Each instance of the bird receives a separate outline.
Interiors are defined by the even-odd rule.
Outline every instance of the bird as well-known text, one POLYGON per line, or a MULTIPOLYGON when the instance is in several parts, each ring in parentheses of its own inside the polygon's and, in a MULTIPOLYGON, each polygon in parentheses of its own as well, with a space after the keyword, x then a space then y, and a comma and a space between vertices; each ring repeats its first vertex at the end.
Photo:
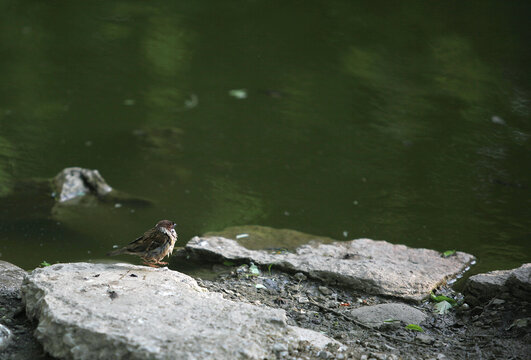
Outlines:
POLYGON ((175 229, 176 224, 172 221, 168 220, 161 220, 152 228, 148 230, 141 236, 124 247, 110 252, 106 255, 113 256, 122 254, 137 255, 142 259, 145 265, 152 267, 159 267, 156 265, 166 265, 169 263, 161 261, 164 257, 172 254, 177 237, 175 229))

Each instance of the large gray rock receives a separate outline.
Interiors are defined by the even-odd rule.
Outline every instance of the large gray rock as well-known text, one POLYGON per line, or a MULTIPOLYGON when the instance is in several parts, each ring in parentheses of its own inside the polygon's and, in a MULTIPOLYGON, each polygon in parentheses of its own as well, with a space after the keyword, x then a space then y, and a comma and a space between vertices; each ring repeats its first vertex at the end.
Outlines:
POLYGON ((385 321, 392 320, 397 321, 397 320, 406 324, 419 324, 427 318, 427 315, 415 308, 405 304, 393 303, 383 304, 362 307, 351 310, 350 314, 357 320, 370 327, 379 328, 388 325, 385 321))
POLYGON ((318 347, 335 341, 315 332, 287 325, 285 311, 226 300, 218 293, 211 293, 197 285, 196 281, 188 276, 165 268, 159 269, 123 264, 100 264, 74 263, 70 264, 58 264, 33 271, 25 280, 22 289, 28 316, 39 320, 35 334, 47 352, 60 359, 261 359, 274 357, 274 350, 302 340, 310 341, 318 347))
POLYGON ((0 295, 13 295, 18 296, 19 291, 26 272, 19 267, 8 262, 0 261, 0 295))
POLYGON ((531 263, 527 263, 518 268, 510 270, 498 270, 472 276, 468 279, 465 287, 463 291, 466 296, 466 301, 474 305, 481 303, 503 293, 509 293, 516 298, 528 301, 531 295, 531 263))
POLYGON ((298 247, 294 253, 283 253, 247 249, 234 240, 218 237, 193 237, 186 246, 186 250, 192 254, 238 261, 252 261, 260 265, 272 265, 285 270, 303 272, 314 278, 351 287, 372 294, 403 298, 407 300, 420 301, 427 296, 433 289, 442 284, 448 279, 462 272, 474 259, 472 255, 457 251, 453 256, 445 258, 437 251, 392 244, 387 242, 363 239, 327 244, 314 243, 298 247))

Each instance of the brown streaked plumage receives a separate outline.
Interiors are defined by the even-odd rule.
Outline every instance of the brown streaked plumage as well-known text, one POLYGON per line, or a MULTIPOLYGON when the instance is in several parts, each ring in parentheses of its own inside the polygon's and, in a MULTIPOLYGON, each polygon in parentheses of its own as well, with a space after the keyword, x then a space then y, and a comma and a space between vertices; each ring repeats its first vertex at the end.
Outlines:
POLYGON ((141 236, 124 247, 110 252, 106 255, 113 256, 123 254, 137 255, 137 256, 141 257, 145 264, 152 267, 157 267, 157 264, 166 265, 169 263, 160 261, 165 257, 172 254, 177 237, 177 234, 174 228, 176 224, 174 222, 167 220, 161 220, 152 228, 148 230, 141 236))

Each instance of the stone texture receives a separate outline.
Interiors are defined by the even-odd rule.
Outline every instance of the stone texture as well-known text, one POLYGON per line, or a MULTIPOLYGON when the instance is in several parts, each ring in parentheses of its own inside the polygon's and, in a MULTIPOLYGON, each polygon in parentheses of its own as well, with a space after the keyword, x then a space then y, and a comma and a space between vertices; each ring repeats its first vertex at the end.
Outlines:
POLYGON ((0 352, 4 350, 9 346, 12 341, 12 333, 9 328, 1 324, 0 325, 0 352))
POLYGON ((70 264, 58 264, 33 271, 24 281, 22 292, 28 316, 39 320, 35 334, 46 350, 54 356, 63 359, 250 359, 273 358, 274 346, 296 344, 303 339, 319 347, 335 341, 315 332, 287 325, 285 311, 226 300, 218 293, 211 293, 197 285, 196 281, 189 276, 163 268, 159 269, 123 264, 100 264, 74 263, 70 264))
POLYGON ((24 270, 17 266, 10 263, 4 261, 0 261, 0 294, 13 295, 18 295, 23 280, 26 273, 24 270))
POLYGON ((504 292, 509 292, 513 297, 527 301, 531 295, 531 263, 527 263, 518 268, 510 270, 498 270, 472 276, 468 279, 465 287, 463 291, 466 296, 465 300, 472 305, 476 305, 480 303, 491 299, 504 292))
POLYGON ((445 259, 435 250, 410 248, 404 245, 397 245, 382 241, 363 239, 328 244, 312 243, 298 247, 294 253, 282 253, 260 250, 249 250, 234 240, 218 237, 193 237, 186 246, 187 252, 200 256, 237 261, 252 261, 257 264, 266 266, 272 264, 276 267, 289 271, 302 272, 310 276, 327 282, 336 283, 372 294, 396 297, 408 300, 419 301, 428 296, 431 290, 442 284, 448 279, 462 272, 474 257, 461 251, 445 259))
POLYGON ((415 308, 405 304, 393 303, 383 304, 361 307, 350 311, 351 316, 368 326, 375 328, 380 328, 394 323, 385 323, 384 321, 391 319, 394 320, 398 320, 406 324, 419 324, 427 318, 427 315, 415 308))
POLYGON ((91 194, 98 196, 103 196, 113 190, 105 181, 98 171, 78 167, 64 168, 54 179, 54 183, 56 187, 58 201, 62 202, 70 200, 74 198, 91 194))

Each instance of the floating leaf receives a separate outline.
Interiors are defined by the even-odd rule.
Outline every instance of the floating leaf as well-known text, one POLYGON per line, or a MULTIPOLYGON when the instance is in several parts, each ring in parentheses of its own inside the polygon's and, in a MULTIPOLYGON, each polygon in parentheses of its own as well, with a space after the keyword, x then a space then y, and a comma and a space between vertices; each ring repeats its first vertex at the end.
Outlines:
POLYGON ((40 267, 52 266, 51 265, 51 264, 44 260, 44 261, 41 262, 40 267))
POLYGON ((243 99, 247 98, 247 90, 245 89, 233 89, 229 91, 229 95, 238 99, 243 99))
POLYGON ((419 325, 413 324, 409 324, 404 328, 415 331, 424 332, 424 331, 419 325))
POLYGON ((442 315, 446 314, 452 307, 452 305, 447 301, 442 301, 440 302, 439 302, 434 305, 434 312, 442 315))
POLYGON ((445 257, 445 258, 455 254, 456 252, 455 248, 454 250, 448 250, 443 252, 442 256, 445 257))
POLYGON ((449 297, 443 295, 437 296, 435 296, 432 292, 430 295, 431 300, 438 302, 446 301, 450 303, 453 306, 457 305, 457 301, 449 297))
POLYGON ((236 265, 235 264, 235 263, 231 261, 225 261, 224 260, 223 265, 228 267, 236 265))

